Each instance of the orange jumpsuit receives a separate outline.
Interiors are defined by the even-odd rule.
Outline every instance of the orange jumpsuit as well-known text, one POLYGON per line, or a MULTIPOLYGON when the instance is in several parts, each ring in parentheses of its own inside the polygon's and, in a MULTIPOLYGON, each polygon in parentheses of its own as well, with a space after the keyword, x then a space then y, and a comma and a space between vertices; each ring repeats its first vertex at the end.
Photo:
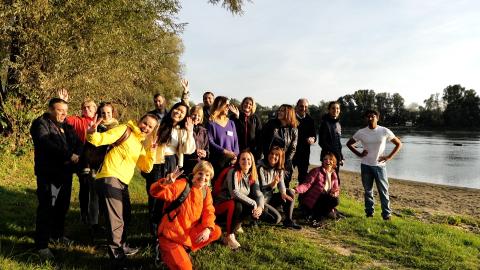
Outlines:
MULTIPOLYGON (((221 234, 221 230, 219 226, 215 225, 215 217, 212 197, 210 189, 205 185, 206 195, 205 200, 202 190, 192 186, 189 194, 184 202, 176 209, 172 211, 169 215, 172 221, 165 215, 164 215, 158 228, 159 248, 163 260, 170 269, 192 269, 192 264, 189 256, 185 249, 189 249, 195 251, 218 239, 221 234), (208 240, 197 244, 194 239, 206 228, 211 228, 211 233, 208 240)), ((164 178, 152 184, 150 188, 150 194, 155 198, 165 201, 167 205, 176 199, 183 191, 187 183, 187 179, 178 179, 172 184, 163 184, 164 178)))

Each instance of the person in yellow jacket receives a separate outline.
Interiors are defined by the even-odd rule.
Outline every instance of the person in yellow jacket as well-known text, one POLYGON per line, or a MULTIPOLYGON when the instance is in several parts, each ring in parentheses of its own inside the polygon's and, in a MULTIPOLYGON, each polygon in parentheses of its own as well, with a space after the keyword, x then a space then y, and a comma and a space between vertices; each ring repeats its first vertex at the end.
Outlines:
POLYGON ((208 184, 214 174, 212 165, 207 161, 201 161, 193 168, 193 176, 190 183, 188 179, 175 179, 183 173, 177 168, 171 173, 151 185, 150 194, 154 197, 162 200, 169 204, 176 200, 181 195, 187 184, 191 184, 191 188, 186 198, 180 206, 169 213, 165 213, 158 228, 158 249, 161 255, 163 262, 167 265, 169 269, 192 269, 192 264, 186 250, 195 251, 218 239, 221 235, 221 230, 219 226, 215 225, 215 211, 211 191, 208 184))
MULTIPOLYGON (((128 186, 134 173, 135 166, 144 172, 149 172, 152 168, 155 160, 156 144, 144 146, 144 140, 148 137, 154 137, 157 135, 154 131, 158 124, 157 116, 150 114, 146 114, 136 124, 132 121, 114 128, 102 133, 97 132, 96 129, 100 122, 95 119, 89 126, 87 130, 87 140, 92 144, 96 146, 107 145, 112 145, 106 156, 99 172, 96 176, 96 186, 99 197, 99 201, 101 212, 104 213, 107 224, 107 229, 108 249, 110 257, 114 260, 115 265, 121 266, 125 264, 126 255, 134 255, 139 249, 130 248, 126 243, 127 229, 131 214, 131 210, 128 186)), ((156 141, 155 138, 151 141, 156 141)))

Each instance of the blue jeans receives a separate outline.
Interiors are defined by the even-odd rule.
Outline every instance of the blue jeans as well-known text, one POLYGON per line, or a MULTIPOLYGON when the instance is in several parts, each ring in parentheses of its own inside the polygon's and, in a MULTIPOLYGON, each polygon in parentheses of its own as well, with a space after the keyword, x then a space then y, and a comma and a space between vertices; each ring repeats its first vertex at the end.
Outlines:
POLYGON ((383 218, 390 216, 391 212, 389 198, 389 190, 388 192, 389 185, 387 175, 386 166, 372 166, 361 164, 361 173, 362 183, 364 188, 365 206, 365 213, 368 215, 373 215, 374 211, 374 204, 373 189, 374 179, 376 184, 380 198, 382 213, 383 218))

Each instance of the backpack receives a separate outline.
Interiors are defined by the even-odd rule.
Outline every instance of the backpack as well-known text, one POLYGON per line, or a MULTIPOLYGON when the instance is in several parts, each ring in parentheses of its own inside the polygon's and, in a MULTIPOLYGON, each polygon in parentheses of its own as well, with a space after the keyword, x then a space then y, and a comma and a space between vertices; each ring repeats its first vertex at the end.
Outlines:
POLYGON ((224 168, 218 176, 215 181, 213 185, 212 196, 216 197, 217 196, 219 195, 222 189, 223 185, 224 182, 229 171, 229 170, 233 168, 233 166, 229 166, 225 168, 224 168))
POLYGON ((83 155, 84 159, 84 167, 87 168, 96 169, 99 171, 102 165, 106 155, 110 150, 119 145, 128 139, 132 131, 130 127, 127 126, 127 128, 123 134, 119 139, 113 143, 109 145, 104 145, 97 147, 87 141, 85 144, 83 155))
MULTIPOLYGON (((181 206, 188 196, 191 190, 192 183, 190 179, 187 179, 187 182, 184 189, 180 195, 163 209, 161 216, 162 217, 166 214, 170 222, 171 222, 175 219, 178 214, 178 212, 172 217, 171 218, 170 213, 177 209, 177 208, 181 206)), ((207 194, 205 186, 202 190, 203 200, 205 200, 207 194)), ((161 222, 161 217, 160 220, 161 222)))

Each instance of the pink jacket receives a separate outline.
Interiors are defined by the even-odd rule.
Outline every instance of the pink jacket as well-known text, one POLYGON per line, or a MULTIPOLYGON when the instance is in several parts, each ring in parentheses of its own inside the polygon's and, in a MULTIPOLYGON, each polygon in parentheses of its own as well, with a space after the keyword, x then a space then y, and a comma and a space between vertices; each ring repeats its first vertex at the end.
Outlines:
MULTIPOLYGON (((296 192, 300 194, 306 194, 300 197, 300 203, 306 206, 311 209, 313 208, 317 200, 322 193, 325 193, 324 187, 327 177, 326 172, 323 167, 318 167, 311 170, 308 174, 305 182, 299 185, 295 188, 296 192)), ((331 175, 331 186, 330 190, 337 190, 339 189, 337 176, 334 170, 331 175)))

